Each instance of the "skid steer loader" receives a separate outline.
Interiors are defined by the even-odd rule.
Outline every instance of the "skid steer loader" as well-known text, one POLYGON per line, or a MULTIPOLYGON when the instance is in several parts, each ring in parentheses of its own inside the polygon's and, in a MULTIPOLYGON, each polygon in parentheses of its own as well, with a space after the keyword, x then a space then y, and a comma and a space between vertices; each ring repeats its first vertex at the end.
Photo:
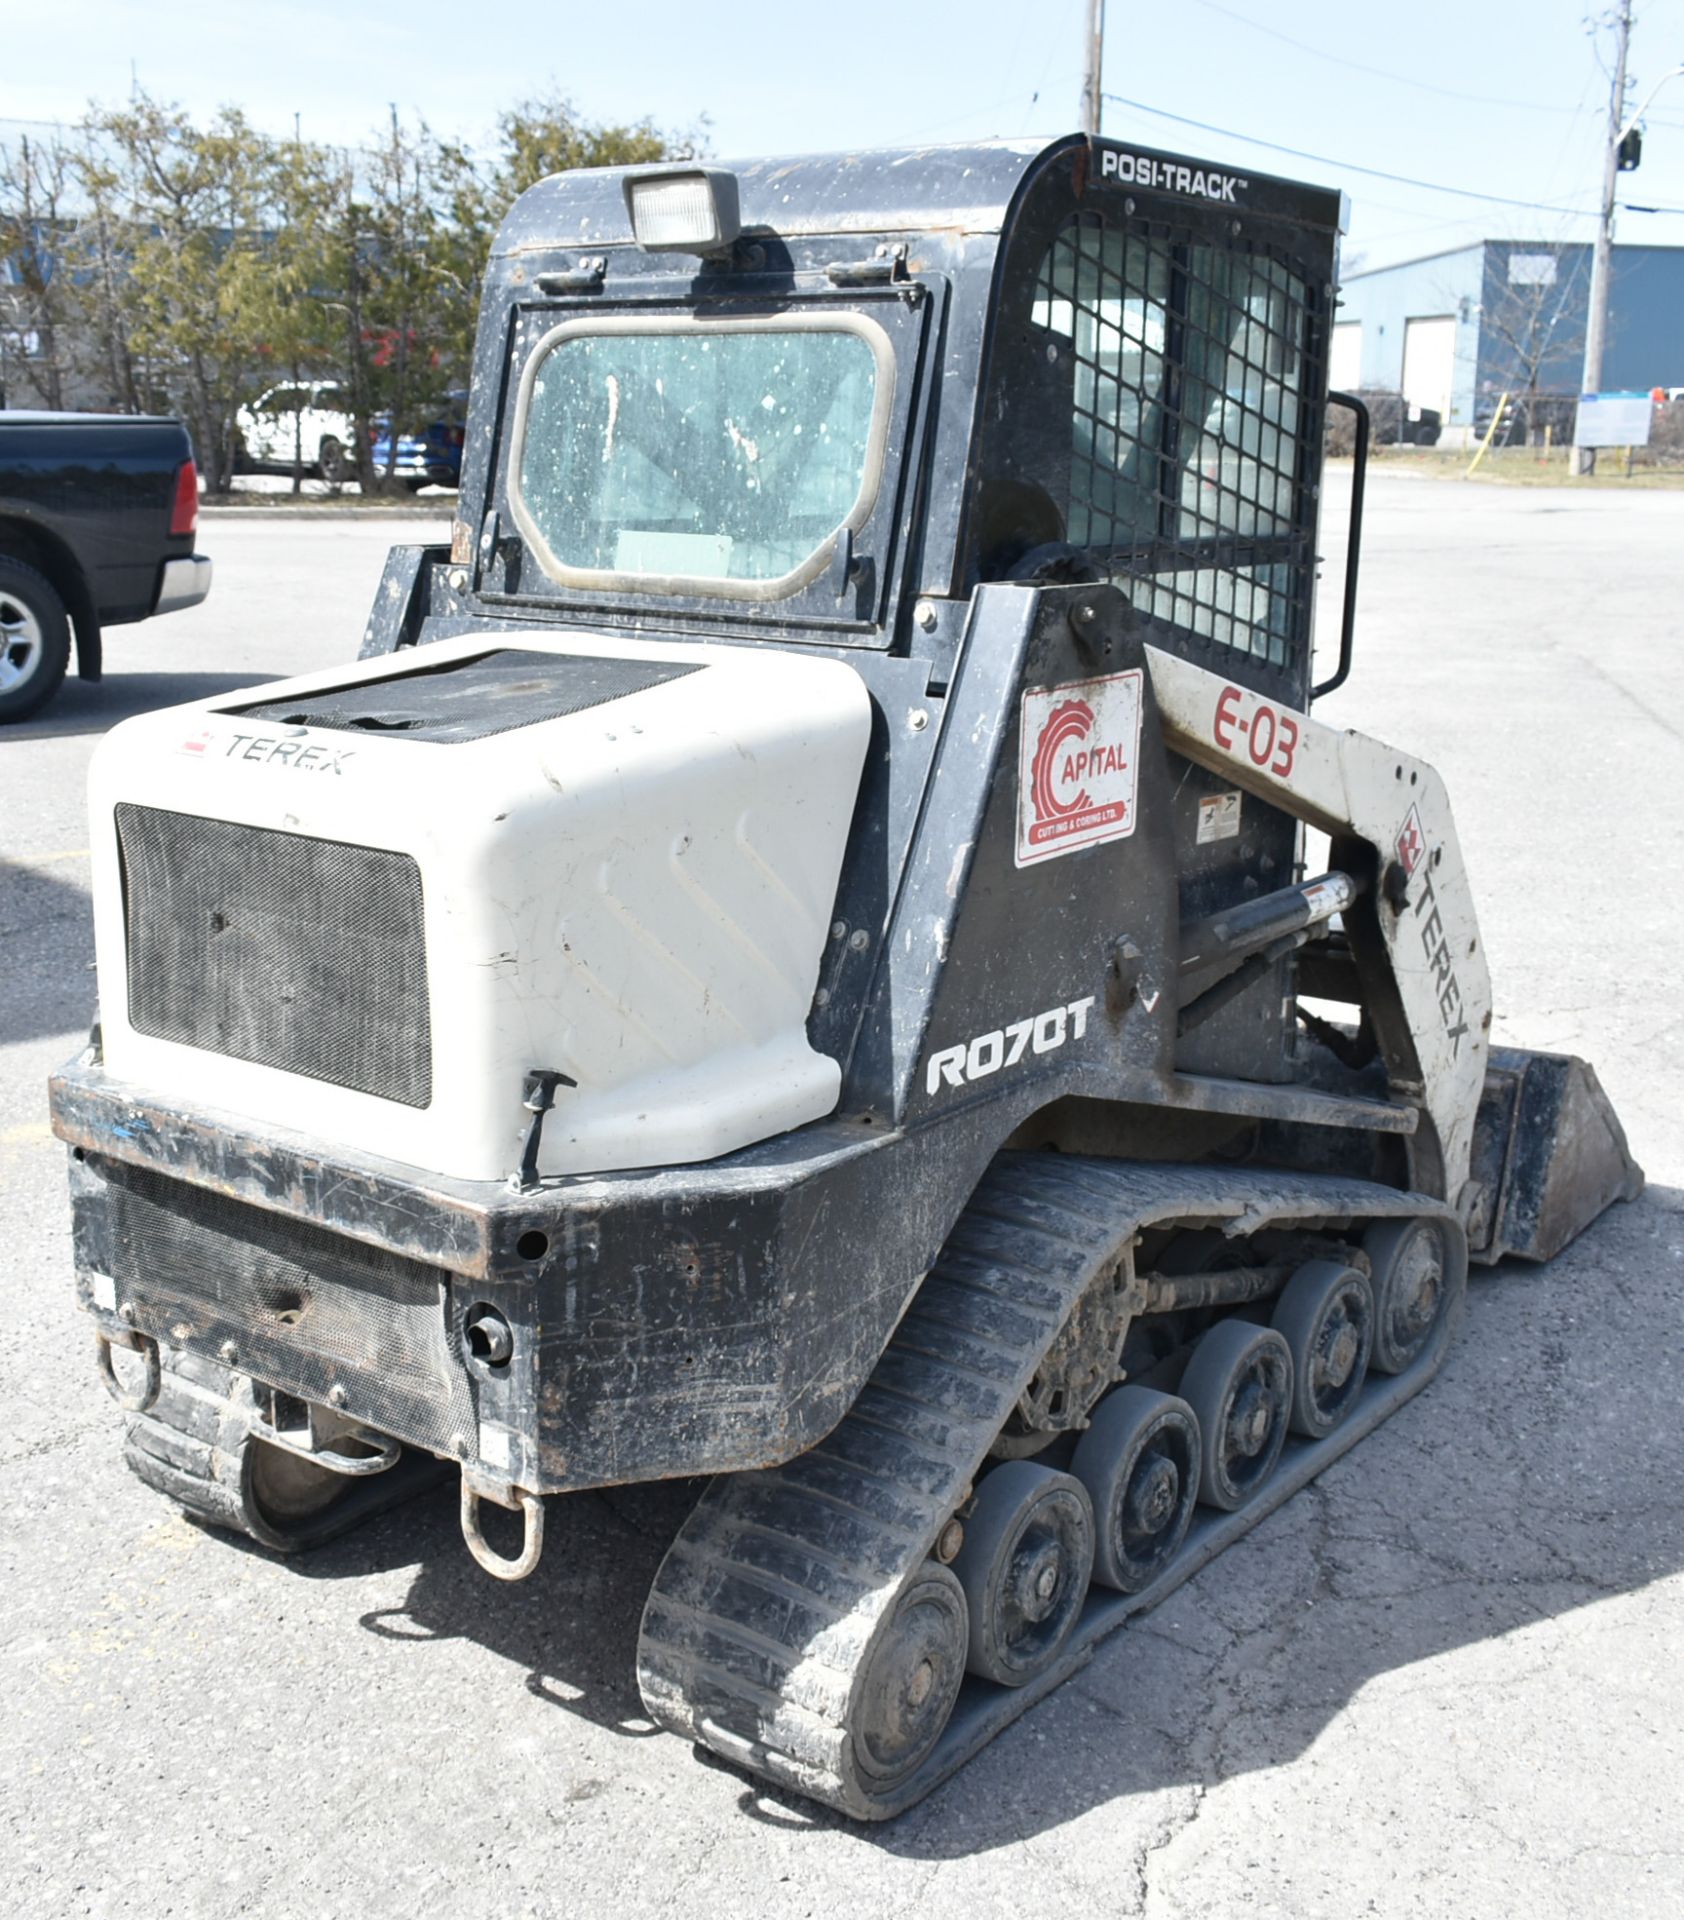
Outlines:
POLYGON ((1326 191, 1082 136, 1060 142, 573 173, 534 186, 507 215, 488 270, 453 541, 392 553, 356 664, 127 721, 98 750, 91 785, 102 1026, 52 1086, 55 1129, 70 1146, 77 1284, 136 1473, 196 1515, 281 1550, 307 1546, 455 1470, 467 1547, 499 1579, 533 1571, 550 1496, 661 1477, 712 1476, 661 1565, 642 1620, 638 1675, 650 1715, 761 1777, 868 1820, 909 1806, 1084 1659, 1098 1637, 1160 1598, 1399 1407, 1441 1364, 1471 1260, 1545 1259, 1642 1178, 1588 1066, 1493 1048, 1486 963, 1445 788, 1426 765, 1310 712, 1349 671, 1360 515, 1354 516, 1337 671, 1313 688, 1311 623, 1325 407, 1342 204, 1326 191), (486 1539, 484 1502, 517 1514, 518 1554, 486 1539))

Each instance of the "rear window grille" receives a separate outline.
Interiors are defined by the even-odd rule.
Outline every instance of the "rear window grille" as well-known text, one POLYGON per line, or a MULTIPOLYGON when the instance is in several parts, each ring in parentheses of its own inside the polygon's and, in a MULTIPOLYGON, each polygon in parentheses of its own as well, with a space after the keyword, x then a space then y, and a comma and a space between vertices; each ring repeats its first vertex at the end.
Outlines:
POLYGON ((130 1025, 139 1033, 302 1075, 420 1109, 431 1103, 431 1044, 421 873, 411 855, 124 803, 115 808, 124 884, 130 1025))
POLYGON ((1053 356, 1071 356, 1072 432, 1065 511, 1068 541, 1088 549, 1142 610, 1178 628, 1285 669, 1299 666, 1307 643, 1314 563, 1308 529, 1314 524, 1299 449, 1317 419, 1324 380, 1309 285, 1284 255, 1209 246, 1160 225, 1108 226, 1099 212, 1073 214, 1057 234, 1040 267, 1031 317, 1053 356))

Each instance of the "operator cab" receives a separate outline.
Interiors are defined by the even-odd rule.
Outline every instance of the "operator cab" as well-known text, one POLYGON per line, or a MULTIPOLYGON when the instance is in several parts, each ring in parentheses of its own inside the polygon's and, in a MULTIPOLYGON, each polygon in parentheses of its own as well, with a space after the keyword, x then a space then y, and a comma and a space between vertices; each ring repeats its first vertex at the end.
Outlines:
POLYGON ((1107 579, 1120 585, 1143 614, 1297 706, 1306 700, 1324 380, 1341 196, 1076 136, 1042 148, 1016 143, 893 154, 569 173, 538 184, 512 208, 493 252, 474 386, 489 404, 470 443, 453 561, 474 564, 476 600, 561 619, 899 652, 924 648, 913 612, 1003 578, 1107 579))

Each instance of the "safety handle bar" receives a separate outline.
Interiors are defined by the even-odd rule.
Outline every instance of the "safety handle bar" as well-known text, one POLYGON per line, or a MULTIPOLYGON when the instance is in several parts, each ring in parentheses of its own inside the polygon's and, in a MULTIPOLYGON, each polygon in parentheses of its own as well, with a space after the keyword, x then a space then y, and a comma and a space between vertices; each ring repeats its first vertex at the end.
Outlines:
POLYGON ((1327 404, 1347 409, 1354 415, 1356 432, 1353 479, 1347 549, 1339 659, 1334 675, 1311 689, 1312 701, 1337 689, 1348 677, 1352 662, 1365 481, 1371 430, 1370 412, 1366 404, 1354 394, 1332 391, 1327 394, 1327 404))

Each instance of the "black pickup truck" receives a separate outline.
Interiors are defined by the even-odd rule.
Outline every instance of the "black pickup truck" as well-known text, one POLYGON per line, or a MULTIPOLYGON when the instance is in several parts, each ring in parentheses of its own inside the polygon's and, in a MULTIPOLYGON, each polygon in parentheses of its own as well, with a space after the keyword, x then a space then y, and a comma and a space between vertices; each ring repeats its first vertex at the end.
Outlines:
POLYGON ((211 561, 194 551, 199 485, 186 428, 167 418, 0 410, 0 723, 16 721, 37 710, 56 692, 67 670, 73 631, 78 674, 89 681, 101 677, 103 628, 195 605, 210 591, 211 561))

